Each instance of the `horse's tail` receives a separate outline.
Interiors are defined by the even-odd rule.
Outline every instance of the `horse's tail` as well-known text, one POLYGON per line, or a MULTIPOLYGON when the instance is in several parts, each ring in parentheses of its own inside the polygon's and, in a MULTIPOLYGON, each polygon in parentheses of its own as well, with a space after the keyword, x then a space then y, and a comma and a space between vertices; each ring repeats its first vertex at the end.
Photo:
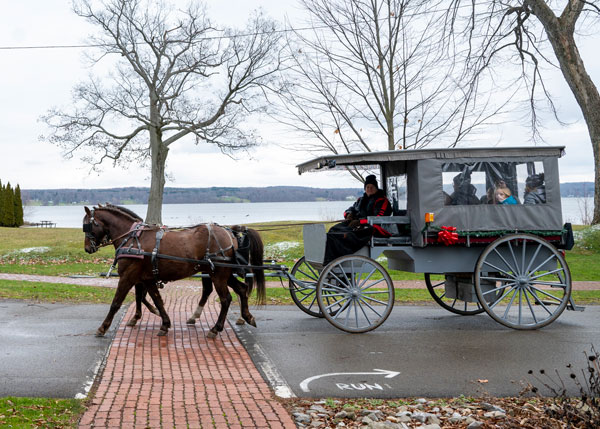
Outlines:
MULTIPOLYGON (((264 249, 263 243, 259 233, 255 229, 247 228, 247 233, 250 240, 250 265, 261 266, 263 265, 264 249)), ((254 275, 254 279, 256 283, 257 295, 257 304, 262 305, 266 304, 266 290, 264 269, 252 269, 254 275)))

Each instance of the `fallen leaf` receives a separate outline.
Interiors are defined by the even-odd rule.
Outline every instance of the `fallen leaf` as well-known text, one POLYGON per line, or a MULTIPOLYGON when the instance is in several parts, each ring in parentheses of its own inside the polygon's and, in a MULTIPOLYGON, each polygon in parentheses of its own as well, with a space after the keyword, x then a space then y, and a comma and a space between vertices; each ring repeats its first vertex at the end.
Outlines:
POLYGON ((478 379, 477 381, 480 383, 488 383, 488 380, 486 379, 478 379))

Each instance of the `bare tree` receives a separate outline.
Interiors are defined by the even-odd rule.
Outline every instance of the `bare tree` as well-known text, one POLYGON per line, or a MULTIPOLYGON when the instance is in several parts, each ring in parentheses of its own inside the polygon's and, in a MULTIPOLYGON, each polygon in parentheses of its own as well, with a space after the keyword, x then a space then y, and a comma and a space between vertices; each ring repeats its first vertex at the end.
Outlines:
MULTIPOLYGON (((448 41, 444 39, 443 14, 431 12, 431 8, 443 10, 437 1, 411 0, 300 0, 310 17, 311 31, 296 31, 294 40, 290 40, 292 62, 288 76, 291 83, 283 94, 284 103, 277 119, 312 139, 301 149, 319 152, 347 153, 361 151, 407 149, 421 148, 435 142, 439 146, 454 146, 479 125, 489 120, 499 109, 498 105, 486 111, 488 100, 473 98, 470 86, 463 88, 456 79, 456 60, 461 53, 447 51, 448 41)), ((354 170, 353 175, 360 179, 360 173, 354 170)))
POLYGON ((556 114, 551 95, 545 86, 543 65, 556 63, 582 111, 588 130, 594 154, 595 173, 594 212, 592 223, 600 223, 600 95, 596 86, 586 69, 578 49, 576 37, 578 30, 597 32, 600 14, 600 0, 566 0, 560 1, 538 0, 490 0, 479 2, 453 0, 447 14, 447 24, 454 34, 462 34, 466 39, 470 49, 467 67, 473 78, 474 86, 484 71, 496 67, 506 68, 508 62, 516 62, 521 68, 520 78, 526 83, 528 90, 528 99, 531 109, 531 122, 534 136, 538 134, 539 118, 537 111, 539 96, 543 95, 550 103, 551 110, 556 114), (555 62, 548 54, 548 48, 553 50, 555 62))
POLYGON ((186 136, 193 136, 197 144, 203 142, 217 145, 225 154, 257 144, 254 132, 242 126, 244 118, 261 108, 264 88, 269 86, 279 66, 277 45, 279 36, 273 23, 259 14, 252 17, 243 32, 226 31, 218 32, 211 24, 203 8, 193 5, 184 11, 176 10, 169 4, 147 0, 105 0, 99 5, 91 0, 75 0, 74 12, 98 28, 100 35, 90 40, 99 53, 90 57, 97 66, 101 61, 114 60, 109 66, 113 69, 103 80, 93 77, 75 87, 73 107, 65 110, 53 109, 42 118, 52 130, 49 140, 64 147, 68 157, 81 150, 85 160, 96 167, 107 160, 118 164, 134 160, 150 164, 151 182, 146 221, 160 224, 167 156, 171 145, 186 136))

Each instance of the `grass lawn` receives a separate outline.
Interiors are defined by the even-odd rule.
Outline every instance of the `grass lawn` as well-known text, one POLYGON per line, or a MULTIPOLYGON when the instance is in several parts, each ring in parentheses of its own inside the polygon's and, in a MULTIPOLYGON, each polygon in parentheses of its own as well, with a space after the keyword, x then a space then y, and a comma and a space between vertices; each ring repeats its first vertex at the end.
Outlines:
MULTIPOLYGON (((49 283, 22 281, 4 280, 0 280, 0 299, 20 299, 36 301, 53 302, 86 303, 103 303, 110 304, 115 294, 115 289, 111 288, 49 283)), ((134 297, 131 292, 127 297, 125 303, 133 302, 134 297)))
POLYGON ((0 399, 0 427, 5 428, 31 428, 35 427, 46 428, 76 428, 78 421, 85 410, 82 400, 70 399, 30 398, 5 397, 0 399))

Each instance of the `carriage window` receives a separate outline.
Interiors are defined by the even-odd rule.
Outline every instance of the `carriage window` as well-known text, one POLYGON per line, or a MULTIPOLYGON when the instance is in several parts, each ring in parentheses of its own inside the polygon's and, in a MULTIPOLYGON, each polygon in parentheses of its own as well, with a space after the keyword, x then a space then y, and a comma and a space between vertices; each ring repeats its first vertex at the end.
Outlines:
POLYGON ((546 203, 545 180, 542 162, 477 162, 473 163, 447 163, 442 166, 444 205, 453 205, 500 204, 507 205, 530 204, 542 204, 546 203))
POLYGON ((482 199, 485 195, 485 186, 486 176, 484 172, 478 171, 469 171, 466 169, 463 171, 449 171, 443 172, 443 185, 445 205, 477 205, 481 203, 482 199))
POLYGON ((530 162, 517 165, 518 187, 521 195, 523 195, 523 199, 522 203, 527 205, 536 204, 545 204, 546 200, 545 177, 542 162, 530 162))
POLYGON ((387 178, 387 196, 392 205, 394 215, 406 215, 407 205, 407 194, 406 190, 407 188, 406 175, 400 175, 396 176, 391 176, 387 178))

